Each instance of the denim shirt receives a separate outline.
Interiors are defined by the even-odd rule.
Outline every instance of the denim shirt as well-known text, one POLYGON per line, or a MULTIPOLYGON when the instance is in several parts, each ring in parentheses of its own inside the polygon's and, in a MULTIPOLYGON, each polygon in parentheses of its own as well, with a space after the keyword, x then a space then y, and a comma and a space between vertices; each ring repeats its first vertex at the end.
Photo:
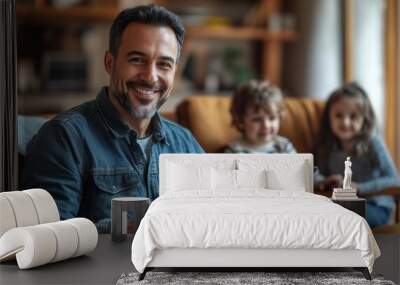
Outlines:
MULTIPOLYGON (((384 143, 381 138, 375 136, 371 138, 369 151, 365 154, 361 156, 351 156, 352 166, 352 180, 358 184, 360 194, 366 194, 380 191, 388 187, 400 186, 400 180, 393 162, 384 143)), ((349 154, 339 148, 339 146, 335 145, 329 154, 329 158, 318 166, 321 173, 313 178, 317 181, 321 181, 326 176, 334 174, 344 174, 344 162, 349 154)), ((393 198, 390 196, 379 195, 368 199, 375 202, 376 205, 392 210, 394 209, 395 205, 393 198)))
POLYGON ((101 91, 95 100, 89 101, 70 110, 62 113, 42 126, 38 133, 29 143, 24 167, 23 184, 24 188, 40 187, 48 191, 55 200, 62 219, 67 219, 75 217, 85 217, 95 222, 99 232, 104 233, 110 232, 110 211, 112 198, 124 196, 147 197, 153 200, 159 196, 159 154, 164 153, 203 153, 202 149, 188 130, 172 122, 162 118, 157 114, 151 119, 152 133, 151 151, 147 160, 137 142, 137 134, 124 123, 108 97, 106 86, 101 91))

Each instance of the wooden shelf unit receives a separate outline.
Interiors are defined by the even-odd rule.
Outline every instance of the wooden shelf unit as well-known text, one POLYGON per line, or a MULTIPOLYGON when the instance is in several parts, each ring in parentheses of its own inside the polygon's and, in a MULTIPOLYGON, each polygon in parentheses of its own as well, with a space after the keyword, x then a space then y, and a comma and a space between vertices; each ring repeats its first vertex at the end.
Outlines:
MULTIPOLYGON (((186 40, 201 38, 207 39, 234 40, 261 41, 262 45, 262 56, 261 63, 262 77, 280 86, 282 74, 281 60, 282 62, 282 43, 296 40, 296 33, 293 31, 287 31, 271 32, 266 29, 250 27, 218 26, 187 26, 186 40)), ((30 4, 17 4, 16 10, 18 23, 39 23, 51 26, 85 23, 111 23, 118 13, 120 9, 117 5, 76 5, 68 7, 58 7, 47 5, 45 0, 36 0, 34 5, 30 4)), ((279 13, 281 4, 281 0, 260 0, 267 16, 273 13, 279 13)))
POLYGON ((71 23, 72 21, 87 22, 92 22, 96 23, 101 22, 109 23, 115 18, 119 11, 118 6, 114 5, 105 6, 91 5, 78 5, 65 8, 63 7, 45 6, 37 5, 33 6, 28 4, 19 4, 16 6, 17 20, 24 22, 44 23, 48 25, 63 25, 67 23, 71 23))
MULTIPOLYGON (((113 5, 107 6, 74 6, 66 8, 61 8, 49 6, 33 6, 25 4, 18 4, 17 9, 18 20, 33 22, 44 23, 51 25, 65 24, 65 21, 94 22, 105 22, 109 23, 115 18, 119 11, 118 7, 113 5)), ((295 39, 295 33, 292 31, 270 32, 265 29, 260 28, 246 27, 216 26, 189 26, 187 29, 187 36, 198 38, 215 38, 226 39, 249 40, 282 41, 286 41, 295 39)))
POLYGON ((213 27, 190 26, 186 28, 188 37, 199 38, 227 39, 246 40, 274 41, 287 41, 294 40, 296 36, 293 31, 270 32, 265 29, 260 28, 244 27, 227 27, 229 26, 213 27))

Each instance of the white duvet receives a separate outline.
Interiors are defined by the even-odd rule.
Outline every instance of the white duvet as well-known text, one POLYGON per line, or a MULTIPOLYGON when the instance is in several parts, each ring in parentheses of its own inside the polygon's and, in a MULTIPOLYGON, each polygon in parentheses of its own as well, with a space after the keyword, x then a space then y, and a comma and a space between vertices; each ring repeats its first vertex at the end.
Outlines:
POLYGON ((132 261, 136 269, 141 273, 152 258, 155 249, 175 248, 248 248, 299 249, 358 249, 371 273, 374 261, 381 254, 366 220, 354 213, 332 202, 328 198, 310 193, 295 191, 274 191, 258 189, 248 189, 239 191, 222 193, 216 198, 215 193, 209 196, 205 195, 199 196, 197 191, 190 191, 166 193, 154 201, 141 222, 132 244, 132 261))

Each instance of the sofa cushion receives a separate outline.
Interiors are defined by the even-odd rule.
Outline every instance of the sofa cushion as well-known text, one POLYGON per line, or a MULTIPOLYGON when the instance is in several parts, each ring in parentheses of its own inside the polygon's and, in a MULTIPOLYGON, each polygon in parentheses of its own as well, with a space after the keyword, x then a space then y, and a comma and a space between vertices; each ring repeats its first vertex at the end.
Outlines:
MULTIPOLYGON (((190 129, 193 134, 205 151, 211 153, 216 152, 233 140, 239 137, 240 133, 232 126, 230 112, 231 96, 226 96, 197 95, 186 98, 177 108, 177 119, 180 124, 190 129)), ((284 98, 284 104, 286 111, 286 115, 281 124, 280 135, 288 138, 294 145, 298 152, 305 152, 309 153, 313 152, 315 142, 324 105, 323 102, 307 98, 284 98)))
POLYGON ((177 108, 177 114, 178 122, 189 129, 206 152, 211 153, 216 152, 222 147, 233 140, 239 137, 240 133, 231 125, 230 106, 230 97, 210 96, 200 96, 191 96, 184 100, 177 108))
POLYGON ((284 105, 286 114, 282 122, 279 134, 288 138, 295 146, 298 152, 306 153, 310 153, 314 152, 315 145, 318 134, 321 119, 324 107, 324 102, 308 98, 284 98, 284 105))

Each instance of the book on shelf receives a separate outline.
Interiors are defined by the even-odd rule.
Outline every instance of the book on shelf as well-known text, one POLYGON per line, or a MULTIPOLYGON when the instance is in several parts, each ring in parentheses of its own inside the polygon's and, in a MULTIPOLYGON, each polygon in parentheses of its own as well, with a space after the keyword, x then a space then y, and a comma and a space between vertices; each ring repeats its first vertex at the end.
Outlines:
POLYGON ((349 193, 354 194, 352 193, 357 193, 357 189, 354 188, 350 189, 334 188, 334 191, 332 192, 337 193, 349 193))
POLYGON ((332 198, 333 199, 358 199, 358 198, 356 194, 343 194, 333 193, 332 198))
POLYGON ((335 200, 343 200, 354 199, 358 199, 358 197, 356 196, 346 197, 338 196, 340 197, 336 196, 332 196, 332 199, 335 200))
POLYGON ((356 196, 357 196, 356 193, 332 193, 335 194, 337 196, 349 197, 356 196))
POLYGON ((357 189, 354 188, 350 189, 334 188, 333 194, 332 195, 332 199, 357 199, 357 189))

